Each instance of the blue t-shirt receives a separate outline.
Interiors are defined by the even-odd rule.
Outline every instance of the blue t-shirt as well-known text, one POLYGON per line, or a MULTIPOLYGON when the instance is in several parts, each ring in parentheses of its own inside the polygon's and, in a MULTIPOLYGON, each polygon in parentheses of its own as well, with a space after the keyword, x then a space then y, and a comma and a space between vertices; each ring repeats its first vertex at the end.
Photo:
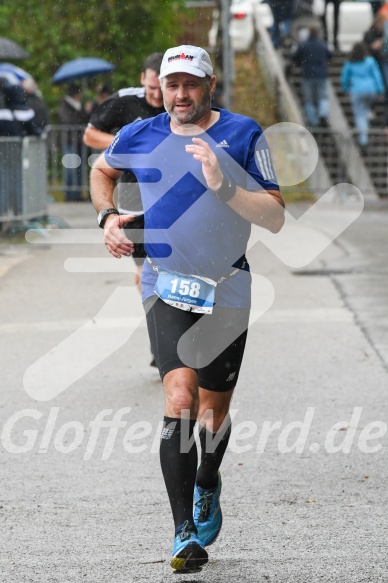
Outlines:
MULTIPOLYGON (((125 171, 132 169, 139 183, 145 215, 145 246, 147 254, 158 267, 188 275, 199 275, 217 281, 223 276, 229 276, 234 270, 233 265, 244 255, 250 234, 251 223, 239 215, 207 188, 200 162, 185 150, 185 145, 192 144, 192 136, 184 136, 173 133, 170 128, 170 118, 168 114, 161 114, 153 118, 137 121, 122 128, 104 155, 109 166, 125 171)), ((267 144, 259 125, 249 118, 220 109, 220 119, 205 132, 196 135, 207 142, 216 154, 224 175, 246 190, 278 189, 267 144)), ((237 274, 219 284, 216 289, 215 303, 220 307, 250 307, 250 278, 249 271, 240 270, 237 274)), ((157 274, 146 260, 142 274, 142 301, 153 295, 157 274)))

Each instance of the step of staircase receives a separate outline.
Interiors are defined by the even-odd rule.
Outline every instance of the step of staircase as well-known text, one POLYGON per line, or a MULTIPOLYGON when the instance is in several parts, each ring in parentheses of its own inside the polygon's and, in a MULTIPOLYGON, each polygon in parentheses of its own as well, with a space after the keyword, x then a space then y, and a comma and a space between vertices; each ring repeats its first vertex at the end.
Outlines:
MULTIPOLYGON (((377 192, 380 197, 388 197, 387 159, 388 153, 388 136, 385 132, 385 128, 387 113, 387 108, 384 98, 380 98, 376 103, 373 109, 373 118, 371 119, 369 143, 367 147, 360 149, 360 153, 369 172, 371 180, 377 192)), ((331 179, 335 182, 350 181, 338 150, 340 143, 335 136, 335 127, 328 130, 317 130, 314 134, 330 174, 331 179)), ((335 53, 330 61, 329 74, 331 82, 349 126, 353 131, 352 138, 357 145, 351 101, 349 95, 343 93, 341 87, 341 71, 347 55, 339 53, 335 53)), ((287 79, 301 107, 301 111, 304 111, 301 93, 301 75, 300 68, 295 65, 290 57, 290 51, 285 49, 283 53, 283 59, 285 63, 285 70, 287 79)))

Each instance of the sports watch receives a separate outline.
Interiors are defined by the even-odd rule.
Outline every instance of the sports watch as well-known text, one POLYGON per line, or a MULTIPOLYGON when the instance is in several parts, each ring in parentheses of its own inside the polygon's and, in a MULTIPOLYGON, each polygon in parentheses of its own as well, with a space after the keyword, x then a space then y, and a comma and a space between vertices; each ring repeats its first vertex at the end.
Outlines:
POLYGON ((218 199, 226 202, 230 200, 236 193, 237 187, 236 183, 232 182, 227 176, 223 175, 222 183, 221 186, 215 193, 218 199))
POLYGON ((104 209, 99 212, 98 214, 97 221, 100 228, 104 228, 105 222, 108 215, 113 214, 120 215, 119 211, 115 208, 107 208, 109 209, 104 209))

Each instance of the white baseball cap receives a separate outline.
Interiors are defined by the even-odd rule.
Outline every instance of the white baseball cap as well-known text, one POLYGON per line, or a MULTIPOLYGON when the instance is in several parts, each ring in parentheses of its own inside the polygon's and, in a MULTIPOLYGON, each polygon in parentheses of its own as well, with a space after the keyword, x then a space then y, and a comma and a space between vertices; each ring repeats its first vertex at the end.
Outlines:
POLYGON ((174 73, 188 73, 199 77, 212 76, 213 74, 213 68, 211 60, 208 53, 202 48, 189 45, 181 45, 181 46, 170 48, 165 53, 161 65, 159 79, 174 73))

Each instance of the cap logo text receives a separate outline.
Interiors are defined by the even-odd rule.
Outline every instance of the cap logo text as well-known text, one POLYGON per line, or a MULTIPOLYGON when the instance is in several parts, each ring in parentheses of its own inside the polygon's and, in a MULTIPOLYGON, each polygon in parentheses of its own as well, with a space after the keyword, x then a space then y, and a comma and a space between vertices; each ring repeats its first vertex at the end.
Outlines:
POLYGON ((178 60, 186 60, 191 61, 195 58, 194 57, 193 55, 188 55, 184 53, 180 53, 182 54, 175 55, 168 58, 168 63, 178 60))

